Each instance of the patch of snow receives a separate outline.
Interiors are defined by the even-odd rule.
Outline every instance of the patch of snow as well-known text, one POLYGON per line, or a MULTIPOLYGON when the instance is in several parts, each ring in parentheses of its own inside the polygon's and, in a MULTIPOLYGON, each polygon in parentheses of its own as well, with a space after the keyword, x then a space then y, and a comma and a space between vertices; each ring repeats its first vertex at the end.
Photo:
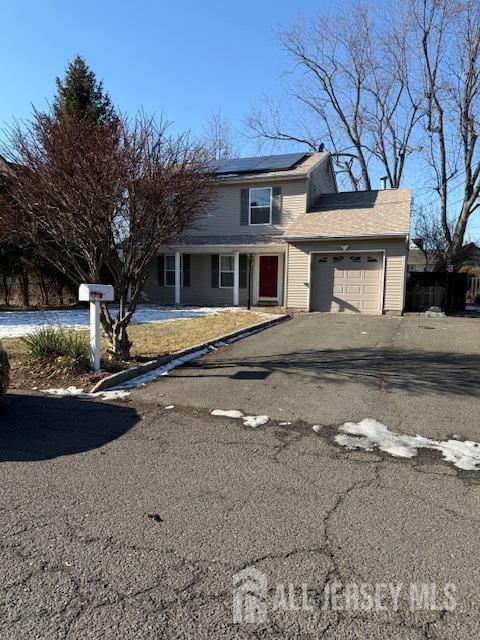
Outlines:
POLYGON ((361 334, 363 335, 367 335, 367 332, 366 331, 362 331, 361 334))
POLYGON ((128 391, 114 390, 108 390, 92 393, 86 392, 81 388, 71 386, 66 388, 51 388, 46 390, 46 393, 62 397, 74 397, 86 399, 90 399, 101 398, 105 400, 116 400, 123 399, 130 395, 128 391))
POLYGON ((377 448, 395 457, 412 458, 417 455, 419 449, 429 449, 439 451, 442 455, 444 460, 463 470, 480 470, 480 444, 476 442, 453 440, 441 441, 424 437, 419 435, 413 436, 400 434, 390 430, 383 424, 373 419, 367 418, 358 423, 348 422, 340 426, 339 430, 344 432, 335 436, 335 443, 348 448, 360 448, 371 451, 377 448))
POLYGON ((110 390, 101 391, 93 393, 87 394, 89 398, 90 397, 97 397, 101 398, 105 400, 118 400, 126 398, 130 395, 128 391, 117 390, 113 389, 112 390, 108 389, 110 390))
POLYGON ((283 422, 281 422, 280 421, 279 426, 288 426, 292 424, 291 422, 287 421, 283 422))
POLYGON ((211 415, 224 417, 228 417, 236 419, 242 419, 244 426, 246 426, 254 428, 265 424, 269 421, 269 417, 264 415, 254 416, 256 415, 244 415, 241 411, 237 410, 230 410, 214 409, 211 413, 211 415))
POLYGON ((255 428, 265 424, 269 421, 269 417, 265 415, 253 416, 255 415, 247 415, 249 416, 244 416, 243 420, 244 426, 255 428))
POLYGON ((241 411, 235 410, 231 410, 213 409, 215 410, 211 411, 211 415, 217 416, 228 417, 238 419, 243 417, 243 413, 241 411))
POLYGON ((80 396, 84 394, 83 388, 79 388, 74 386, 70 386, 66 388, 51 388, 46 390, 47 393, 64 397, 69 396, 80 396))
MULTIPOLYGON (((197 359, 209 353, 211 347, 206 347, 202 349, 173 360, 142 375, 138 376, 116 386, 115 389, 131 389, 139 386, 143 386, 147 383, 152 381, 159 377, 168 375, 171 370, 193 360, 197 359)), ((215 348, 229 344, 254 334, 256 331, 246 331, 237 336, 231 338, 227 340, 214 343, 215 348)))
POLYGON ((117 385, 114 389, 131 389, 145 384, 154 380, 159 377, 168 375, 171 370, 186 363, 201 357, 208 353, 208 349, 204 348, 173 360, 152 370, 117 385))
MULTIPOLYGON (((38 330, 46 326, 51 327, 61 327, 66 329, 77 330, 89 328, 89 310, 86 308, 76 309, 48 310, 38 311, 10 311, 0 312, 0 338, 13 337, 19 337, 38 330)), ((168 322, 229 312, 245 312, 241 307, 189 307, 176 308, 146 305, 138 305, 131 323, 146 324, 168 322)), ((275 316, 261 312, 252 311, 259 316, 269 318, 275 316)), ((108 307, 114 316, 118 312, 118 307, 113 305, 108 307)))
POLYGON ((317 434, 321 429, 321 425, 313 425, 312 428, 317 434))
POLYGON ((164 409, 166 410, 170 410, 174 409, 175 405, 167 405, 169 406, 165 406, 164 409))

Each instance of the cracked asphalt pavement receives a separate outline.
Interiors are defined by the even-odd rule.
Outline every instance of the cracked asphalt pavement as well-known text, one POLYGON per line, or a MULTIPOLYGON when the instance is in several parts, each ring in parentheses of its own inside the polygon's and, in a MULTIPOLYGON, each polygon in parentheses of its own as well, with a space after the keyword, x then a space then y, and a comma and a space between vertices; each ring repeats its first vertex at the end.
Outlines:
POLYGON ((333 436, 341 422, 372 417, 398 431, 443 439, 453 434, 480 442, 479 409, 480 320, 335 316, 305 314, 213 353, 131 394, 129 402, 107 403, 10 393, 1 406, 0 480, 1 560, 0 639, 296 638, 435 640, 476 638, 480 627, 479 473, 460 471, 430 451, 406 461, 375 452, 351 451, 334 445, 333 436), (263 616, 255 622, 233 621, 234 575, 253 567, 266 582, 257 604, 263 616), (215 407, 271 416, 269 424, 255 429, 244 427, 241 420, 210 416, 215 407), (351 596, 359 585, 375 595, 368 608, 351 596), (425 584, 429 597, 421 601, 411 595, 425 584), (398 600, 391 599, 391 586, 397 587, 398 600))

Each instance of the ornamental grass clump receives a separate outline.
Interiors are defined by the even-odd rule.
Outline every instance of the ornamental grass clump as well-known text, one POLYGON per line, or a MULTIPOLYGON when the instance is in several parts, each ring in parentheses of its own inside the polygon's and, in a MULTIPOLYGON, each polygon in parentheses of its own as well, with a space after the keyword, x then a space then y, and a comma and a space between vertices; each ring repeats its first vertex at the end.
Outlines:
POLYGON ((27 358, 34 363, 45 366, 55 372, 68 375, 81 373, 89 369, 89 347, 87 339, 81 334, 74 332, 68 332, 60 328, 45 327, 20 338, 26 349, 27 358))
POLYGON ((6 393, 9 384, 10 376, 10 369, 9 360, 7 355, 0 342, 0 395, 6 393))

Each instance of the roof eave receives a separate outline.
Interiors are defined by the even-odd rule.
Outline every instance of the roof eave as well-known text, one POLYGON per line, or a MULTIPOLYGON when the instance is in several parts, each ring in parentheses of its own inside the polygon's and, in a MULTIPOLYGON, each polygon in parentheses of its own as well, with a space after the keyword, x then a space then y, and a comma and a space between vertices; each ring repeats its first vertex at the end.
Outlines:
POLYGON ((302 241, 306 242, 311 241, 321 241, 344 240, 348 239, 353 240, 371 239, 406 238, 409 236, 408 232, 390 232, 392 233, 369 234, 357 235, 347 234, 349 235, 328 236, 324 235, 306 236, 305 235, 299 236, 290 236, 284 235, 283 239, 289 242, 295 241, 298 242, 302 241))
POLYGON ((273 176, 266 173, 253 175, 249 174, 245 175, 239 175, 224 177, 218 175, 216 179, 219 184, 234 184, 239 182, 252 183, 260 182, 285 181, 304 179, 307 177, 307 172, 297 173, 284 172, 283 174, 273 176))

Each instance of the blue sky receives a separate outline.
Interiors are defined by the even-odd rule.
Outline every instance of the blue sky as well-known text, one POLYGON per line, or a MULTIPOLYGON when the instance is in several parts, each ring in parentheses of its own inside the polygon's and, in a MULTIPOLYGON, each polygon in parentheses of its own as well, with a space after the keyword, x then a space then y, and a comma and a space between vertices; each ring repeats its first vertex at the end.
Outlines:
MULTIPOLYGON (((67 62, 77 53, 82 55, 105 85, 114 103, 122 111, 132 114, 142 108, 148 114, 162 114, 180 130, 189 129, 200 135, 212 112, 220 110, 232 127, 240 134, 244 131, 243 121, 251 106, 265 94, 281 94, 281 77, 288 65, 274 34, 276 27, 288 26, 300 12, 308 16, 332 4, 325 0, 244 0, 238 3, 213 0, 181 0, 177 1, 153 0, 84 0, 74 3, 67 0, 22 0, 16 3, 3 0, 0 5, 0 85, 2 89, 0 103, 0 127, 8 126, 14 118, 27 119, 33 106, 45 108, 55 92, 55 77, 63 74, 67 62)), ((434 195, 425 190, 424 180, 412 166, 404 185, 413 187, 417 200, 434 201, 434 195)), ((239 141, 244 155, 258 152, 256 142, 242 135, 239 141)), ((468 231, 480 237, 480 220, 477 214, 468 231)), ((335 0, 335 7, 344 0, 335 0)), ((461 195, 461 188, 454 195, 461 195)))
POLYGON ((273 32, 276 25, 287 25, 301 10, 310 13, 320 6, 318 1, 265 0, 232 2, 182 0, 175 2, 144 0, 137 1, 85 0, 81 2, 24 0, 16 3, 3 1, 1 6, 0 77, 2 96, 0 103, 0 122, 11 122, 13 117, 26 118, 31 111, 31 104, 42 108, 55 92, 54 76, 62 75, 67 61, 79 52, 104 82, 114 102, 122 110, 134 114, 141 106, 148 113, 163 113, 181 129, 201 130, 212 111, 220 109, 231 125, 239 127, 251 104, 264 92, 275 92, 284 63, 273 32))

